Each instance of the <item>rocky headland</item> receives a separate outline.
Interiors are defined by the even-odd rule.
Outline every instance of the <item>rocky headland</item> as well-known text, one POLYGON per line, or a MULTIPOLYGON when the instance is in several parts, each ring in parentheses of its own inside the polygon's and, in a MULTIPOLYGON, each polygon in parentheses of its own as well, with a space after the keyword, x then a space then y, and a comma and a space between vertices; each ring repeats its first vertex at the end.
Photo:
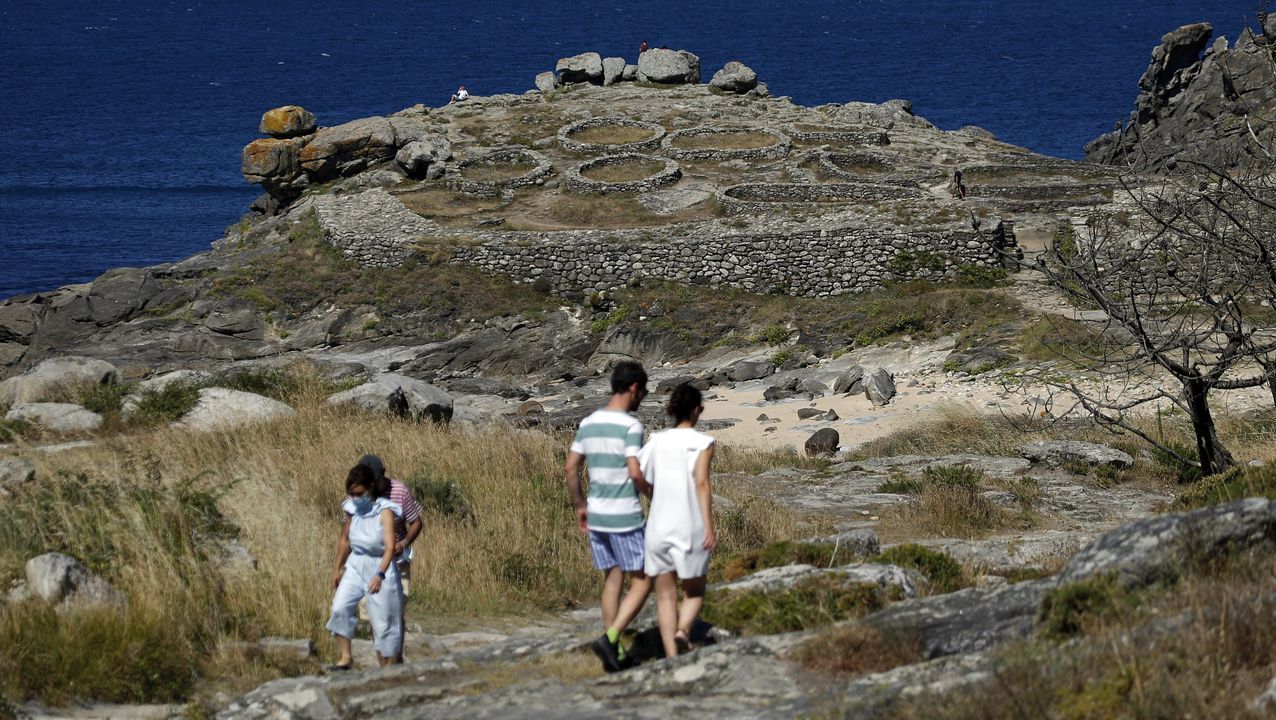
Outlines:
MULTIPOLYGON (((189 711, 231 718, 730 716, 925 717, 941 705, 949 717, 1109 717, 1140 687, 1137 708, 1216 705, 1227 718, 1276 708, 1276 644, 1264 634, 1241 649, 1244 623, 1271 615, 1270 550, 1276 523, 1270 495, 1268 421, 1245 413, 1271 403, 1262 386, 1226 394, 1250 468, 1227 478, 1198 481, 1167 457, 1046 403, 1026 370, 1100 389, 1110 380, 1048 351, 1051 345, 1106 328, 1103 312, 1070 304, 1029 270, 1048 243, 1071 235, 1094 211, 1129 212, 1122 177, 1152 178, 1197 138, 1221 160, 1246 144, 1239 119, 1271 102, 1264 34, 1205 49, 1209 26, 1185 26, 1155 49, 1131 124, 1090 144, 1085 163, 1040 156, 973 126, 941 131, 901 100, 797 106, 737 60, 709 75, 693 52, 652 48, 633 63, 588 52, 562 59, 524 94, 480 97, 329 126, 297 105, 268 109, 242 156, 242 174, 265 192, 210 250, 173 264, 112 270, 91 282, 0 302, 0 513, 97 504, 159 512, 44 515, 0 557, 0 612, 48 619, 145 612, 138 588, 196 588, 200 594, 166 601, 218 609, 183 642, 218 672, 166 687, 153 672, 148 693, 29 691, 44 702, 110 700, 133 705, 86 707, 80 716, 167 717, 189 711), (653 650, 650 608, 633 640, 640 667, 602 678, 584 646, 597 627, 593 585, 568 517, 561 486, 561 435, 606 397, 607 368, 629 358, 648 366, 653 396, 639 413, 651 429, 665 423, 657 400, 684 381, 706 392, 704 427, 725 445, 715 506, 725 537, 696 651, 668 661, 653 650), (330 504, 347 455, 382 449, 428 496, 431 531, 403 667, 321 675, 325 639, 311 609, 326 603, 330 504), (106 523, 119 516, 177 560, 149 575, 126 541, 96 553, 58 523, 106 523), (1184 681, 1173 668, 1129 669, 1131 643, 1183 656, 1182 668, 1241 667, 1229 680, 1184 681), (313 522, 281 544, 269 509, 282 496, 313 522), (513 449, 477 458, 475 446, 513 449)), ((1179 433, 1183 420, 1168 413, 1157 428, 1179 433)))

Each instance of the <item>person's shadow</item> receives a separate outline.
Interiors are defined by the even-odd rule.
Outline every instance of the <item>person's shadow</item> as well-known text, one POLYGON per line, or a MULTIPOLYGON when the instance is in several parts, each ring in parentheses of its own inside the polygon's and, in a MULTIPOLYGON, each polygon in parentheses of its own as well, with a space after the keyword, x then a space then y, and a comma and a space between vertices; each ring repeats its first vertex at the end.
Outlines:
MULTIPOLYGON (((627 656, 635 666, 645 662, 664 658, 665 654, 658 626, 653 626, 637 633, 627 650, 627 656)), ((698 618, 693 624, 690 634, 689 639, 694 648, 716 644, 717 641, 711 632, 714 626, 698 618)))

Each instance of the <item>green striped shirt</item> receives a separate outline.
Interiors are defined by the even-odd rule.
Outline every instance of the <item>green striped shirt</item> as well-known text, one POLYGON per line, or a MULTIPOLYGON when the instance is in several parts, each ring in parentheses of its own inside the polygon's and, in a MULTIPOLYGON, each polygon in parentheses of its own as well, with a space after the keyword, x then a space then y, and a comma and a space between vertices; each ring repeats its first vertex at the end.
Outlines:
POLYGON ((587 501, 589 529, 608 532, 623 532, 641 527, 644 522, 641 503, 627 468, 627 458, 637 456, 643 441, 644 430, 640 421, 628 413, 606 410, 597 410, 582 421, 570 450, 586 457, 588 464, 589 487, 587 501))

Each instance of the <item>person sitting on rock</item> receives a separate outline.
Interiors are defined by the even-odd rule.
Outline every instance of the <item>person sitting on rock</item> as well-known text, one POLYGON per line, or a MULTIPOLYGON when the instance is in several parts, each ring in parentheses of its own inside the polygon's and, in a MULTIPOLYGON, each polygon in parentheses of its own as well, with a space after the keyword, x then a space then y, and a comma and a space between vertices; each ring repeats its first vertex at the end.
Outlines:
POLYGON ((639 56, 646 52, 649 48, 648 42, 645 39, 641 41, 638 52, 639 56))
POLYGON ((464 85, 461 85, 455 93, 451 97, 451 103, 461 102, 467 100, 470 96, 464 85))
POLYGON ((378 485, 373 470, 360 463, 350 470, 345 480, 346 498, 341 507, 346 516, 339 534, 336 568, 333 579, 335 592, 327 628, 336 637, 341 655, 333 670, 349 670, 353 664, 351 641, 357 624, 357 608, 360 600, 366 597, 369 617, 373 632, 373 645, 381 666, 389 665, 402 651, 402 622, 403 596, 395 556, 395 520, 403 515, 401 506, 378 494, 378 485))
POLYGON ((685 382, 674 389, 666 409, 675 427, 654 434, 640 452, 640 468, 653 491, 645 539, 645 572, 655 583, 659 631, 666 656, 672 657, 690 650, 690 634, 703 604, 710 556, 716 545, 712 514, 712 493, 710 470, 716 439, 694 429, 703 409, 701 392, 685 382), (685 594, 682 606, 678 607, 678 579, 685 594))

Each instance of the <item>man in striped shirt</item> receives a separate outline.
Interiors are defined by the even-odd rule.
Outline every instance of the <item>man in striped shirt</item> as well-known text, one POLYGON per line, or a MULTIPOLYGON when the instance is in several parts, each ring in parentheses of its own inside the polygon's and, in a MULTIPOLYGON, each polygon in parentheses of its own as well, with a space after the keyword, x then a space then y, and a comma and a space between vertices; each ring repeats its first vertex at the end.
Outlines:
POLYGON ((565 474, 580 529, 588 534, 593 564, 604 575, 601 603, 605 633, 591 645, 610 673, 623 668, 624 651, 619 642, 619 636, 640 610, 650 591, 650 581, 644 573, 644 518, 639 493, 650 496, 651 489, 643 477, 637 458, 643 440, 644 428, 633 414, 647 393, 647 374, 638 362, 621 362, 614 368, 611 378, 612 396, 606 406, 587 417, 581 422, 567 458, 565 474), (587 461, 589 478, 588 501, 581 495, 580 470, 583 461, 587 461), (626 573, 630 578, 630 590, 621 598, 626 573))

